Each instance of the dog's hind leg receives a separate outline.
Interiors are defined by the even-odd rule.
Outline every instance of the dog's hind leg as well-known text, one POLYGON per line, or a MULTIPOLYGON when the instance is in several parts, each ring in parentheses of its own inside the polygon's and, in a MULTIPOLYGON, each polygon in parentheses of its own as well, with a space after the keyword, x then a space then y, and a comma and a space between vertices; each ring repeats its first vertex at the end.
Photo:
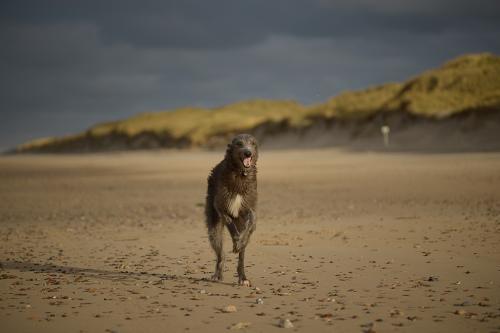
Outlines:
POLYGON ((223 234, 224 226, 221 221, 217 221, 217 222, 209 227, 209 237, 210 243, 216 255, 216 262, 215 271, 212 277, 212 280, 221 281, 223 280, 223 275, 224 263, 225 259, 223 251, 223 234))

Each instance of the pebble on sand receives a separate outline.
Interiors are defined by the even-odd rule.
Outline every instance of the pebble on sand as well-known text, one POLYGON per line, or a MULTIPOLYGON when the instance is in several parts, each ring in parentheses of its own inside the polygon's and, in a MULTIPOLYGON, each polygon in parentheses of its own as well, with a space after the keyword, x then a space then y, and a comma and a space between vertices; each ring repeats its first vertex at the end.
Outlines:
POLYGON ((279 323, 279 327, 284 328, 293 328, 294 326, 290 320, 288 318, 284 319, 282 319, 284 318, 280 319, 279 323))
POLYGON ((232 313, 237 312, 237 309, 235 305, 229 305, 225 307, 222 310, 222 312, 227 313, 232 313))
POLYGON ((264 304, 264 300, 261 298, 257 298, 256 300, 256 304, 264 304))
POLYGON ((229 329, 233 329, 231 330, 237 329, 241 329, 249 327, 252 324, 249 322, 239 322, 229 327, 229 329))

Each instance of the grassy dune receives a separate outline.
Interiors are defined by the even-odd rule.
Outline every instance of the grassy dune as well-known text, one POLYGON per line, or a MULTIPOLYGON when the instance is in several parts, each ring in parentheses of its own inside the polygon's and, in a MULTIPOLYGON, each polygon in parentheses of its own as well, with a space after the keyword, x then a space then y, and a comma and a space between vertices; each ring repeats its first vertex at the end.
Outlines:
POLYGON ((194 145, 199 145, 209 137, 227 132, 250 129, 265 121, 281 121, 285 119, 298 118, 304 111, 304 107, 293 101, 276 101, 254 100, 229 105, 211 110, 199 108, 184 108, 173 111, 167 111, 141 114, 122 121, 98 125, 90 129, 89 133, 96 136, 105 135, 113 131, 123 133, 129 136, 137 135, 145 131, 160 133, 166 133, 174 139, 187 138, 194 145))
POLYGON ((201 146, 214 138, 242 131, 250 132, 261 124, 286 122, 289 127, 300 129, 322 119, 336 119, 344 121, 366 119, 378 113, 404 112, 421 118, 442 119, 465 112, 488 110, 500 111, 500 56, 485 53, 462 56, 446 63, 442 67, 427 71, 403 83, 390 83, 358 91, 342 93, 323 103, 306 107, 293 101, 258 100, 246 101, 211 109, 185 107, 174 110, 140 114, 124 120, 99 124, 90 128, 86 132, 67 137, 38 139, 16 147, 16 152, 67 151, 82 151, 145 148, 141 141, 146 135, 155 138, 157 147, 192 147, 201 146))

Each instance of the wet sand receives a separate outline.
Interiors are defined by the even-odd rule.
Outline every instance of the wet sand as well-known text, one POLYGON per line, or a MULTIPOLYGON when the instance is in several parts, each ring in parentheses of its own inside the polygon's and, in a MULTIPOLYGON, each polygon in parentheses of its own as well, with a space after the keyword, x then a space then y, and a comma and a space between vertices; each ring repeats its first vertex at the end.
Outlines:
POLYGON ((323 332, 500 332, 500 154, 390 154, 350 153, 326 149, 298 151, 261 151, 259 165, 259 201, 257 229, 247 250, 247 275, 253 284, 251 288, 236 285, 236 255, 231 253, 230 239, 226 236, 227 262, 224 284, 207 281, 214 270, 214 258, 208 243, 202 216, 208 170, 223 157, 221 152, 165 152, 67 156, 8 156, 0 158, 0 325, 2 332, 218 332, 232 329, 248 332, 296 331, 323 332), (280 319, 289 319, 294 328, 280 328, 280 319), (236 312, 223 312, 228 305, 235 305, 236 312))

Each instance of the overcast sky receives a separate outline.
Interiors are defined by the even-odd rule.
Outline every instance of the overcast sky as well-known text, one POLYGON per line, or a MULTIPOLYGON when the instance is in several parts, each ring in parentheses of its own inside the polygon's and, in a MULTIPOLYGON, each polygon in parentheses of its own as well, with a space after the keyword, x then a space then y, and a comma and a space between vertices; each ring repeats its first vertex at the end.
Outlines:
POLYGON ((0 5, 0 150, 37 137, 70 134, 83 130, 96 123, 123 118, 141 112, 168 109, 189 105, 211 107, 251 98, 293 99, 308 104, 324 101, 344 90, 359 89, 389 81, 401 81, 463 53, 478 52, 500 53, 500 1, 410 0, 337 1, 325 0, 198 0, 87 1, 55 0, 9 1, 1 0, 0 5))

